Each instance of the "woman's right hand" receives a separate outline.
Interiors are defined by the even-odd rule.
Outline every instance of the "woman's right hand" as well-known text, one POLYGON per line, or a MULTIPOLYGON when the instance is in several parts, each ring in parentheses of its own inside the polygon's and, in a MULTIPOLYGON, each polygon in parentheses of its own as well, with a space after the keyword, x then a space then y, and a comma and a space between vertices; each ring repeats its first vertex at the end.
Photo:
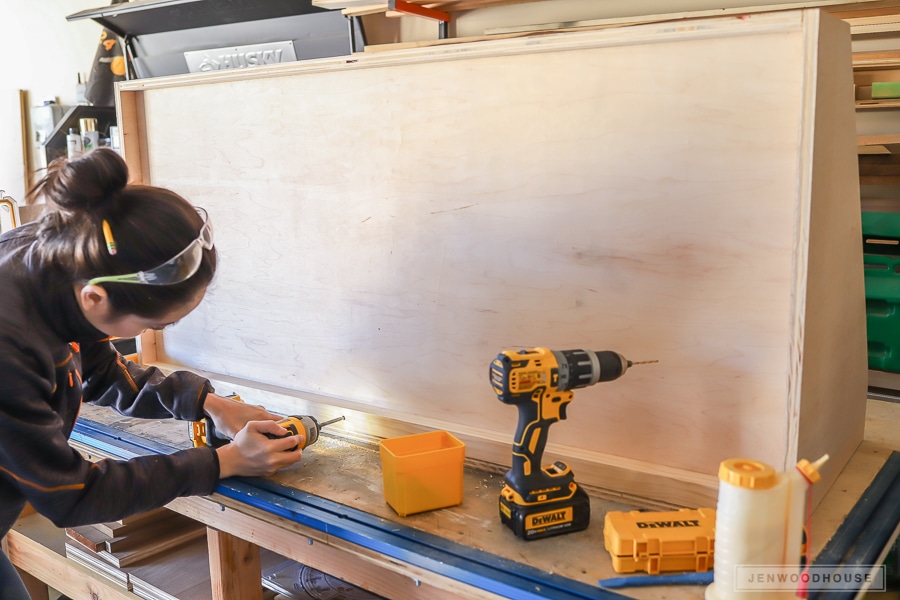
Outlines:
POLYGON ((294 464, 302 458, 302 451, 300 447, 305 441, 302 434, 278 439, 270 439, 265 434, 280 436, 289 432, 274 421, 250 421, 237 434, 232 442, 217 449, 220 468, 220 478, 235 476, 265 476, 274 474, 278 470, 294 464))

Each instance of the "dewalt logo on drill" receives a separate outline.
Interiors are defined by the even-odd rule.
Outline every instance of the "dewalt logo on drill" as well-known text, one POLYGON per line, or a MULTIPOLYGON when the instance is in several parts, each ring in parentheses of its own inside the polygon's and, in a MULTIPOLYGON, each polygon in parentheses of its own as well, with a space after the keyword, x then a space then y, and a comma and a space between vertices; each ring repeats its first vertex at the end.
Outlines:
POLYGON ((525 529, 528 530, 544 528, 550 526, 568 523, 573 520, 573 510, 570 506, 562 509, 528 515, 526 518, 525 529))

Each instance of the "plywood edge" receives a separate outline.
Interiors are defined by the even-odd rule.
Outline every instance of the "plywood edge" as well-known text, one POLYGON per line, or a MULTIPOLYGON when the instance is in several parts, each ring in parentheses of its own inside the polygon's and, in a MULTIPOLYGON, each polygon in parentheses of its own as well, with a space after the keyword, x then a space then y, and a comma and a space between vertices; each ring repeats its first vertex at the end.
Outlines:
POLYGON ((489 28, 484 32, 488 35, 529 31, 533 32, 554 30, 572 27, 622 27, 644 22, 676 22, 690 19, 713 18, 727 16, 741 17, 747 15, 783 11, 818 8, 841 15, 848 15, 839 18, 848 18, 871 14, 880 11, 895 11, 899 3, 868 0, 847 3, 843 0, 823 0, 774 3, 754 5, 745 4, 734 7, 722 7, 710 9, 688 9, 683 6, 681 11, 675 2, 670 4, 671 11, 651 14, 639 14, 574 21, 541 23, 503 27, 489 28), (858 7, 869 5, 875 8, 863 9, 858 7))
MULTIPOLYGON (((209 379, 218 394, 238 394, 245 402, 262 405, 276 414, 296 414, 307 412, 322 420, 344 415, 347 419, 330 427, 328 434, 365 442, 435 430, 448 430, 465 443, 467 459, 493 465, 496 471, 505 473, 511 462, 512 437, 517 417, 513 410, 509 415, 509 436, 476 426, 466 426, 404 412, 393 413, 380 409, 375 413, 371 408, 351 400, 294 390, 187 368, 209 379)), ((580 483, 608 494, 615 492, 665 503, 670 505, 689 507, 715 505, 719 481, 715 476, 589 451, 553 442, 553 435, 546 448, 545 463, 560 458, 568 461, 580 483)), ((164 372, 187 369, 182 366, 169 363, 153 363, 164 372)), ((488 389, 485 401, 495 401, 488 389)), ((560 430, 565 427, 565 422, 554 426, 560 430)))
POLYGON ((861 2, 855 2, 837 6, 830 9, 829 12, 840 19, 847 19, 892 14, 897 13, 900 8, 900 3, 896 0, 882 0, 868 1, 864 0, 861 2))
POLYGON ((867 146, 893 146, 900 145, 900 134, 882 134, 878 135, 873 135, 857 136, 857 143, 858 147, 867 146))
POLYGON ((117 121, 122 139, 122 147, 125 159, 129 167, 130 183, 137 184, 149 184, 149 167, 146 149, 147 137, 143 93, 139 90, 125 90, 117 85, 117 121))
POLYGON ((157 346, 157 338, 158 332, 151 330, 147 330, 136 338, 138 358, 141 364, 150 364, 158 361, 157 346))
POLYGON ((755 14, 750 20, 728 17, 706 19, 697 23, 683 23, 676 27, 666 23, 651 23, 625 28, 609 28, 487 40, 430 47, 405 48, 399 51, 360 53, 347 57, 317 59, 270 65, 249 69, 169 76, 123 82, 116 84, 120 95, 157 89, 211 84, 232 81, 243 81, 338 70, 374 68, 385 65, 409 64, 488 57, 564 51, 652 43, 718 38, 735 35, 753 35, 800 30, 802 19, 800 10, 755 14))
POLYGON ((813 192, 813 168, 816 103, 820 13, 810 11, 804 21, 803 52, 802 92, 800 129, 798 133, 798 161, 797 166, 798 192, 795 196, 794 207, 795 214, 792 247, 792 279, 791 288, 789 362, 784 421, 786 429, 781 432, 786 447, 784 463, 772 466, 781 471, 792 467, 798 452, 800 421, 800 407, 802 388, 806 325, 808 262, 808 250, 810 231, 810 208, 813 192))
POLYGON ((798 239, 804 240, 796 257, 796 291, 806 290, 796 296, 794 325, 797 338, 791 348, 800 353, 791 360, 802 365, 802 372, 790 371, 800 378, 791 396, 790 426, 796 428, 782 469, 790 469, 799 458, 814 460, 828 452, 833 464, 823 472, 823 481, 814 488, 814 502, 819 502, 861 442, 864 434, 867 381, 865 307, 855 123, 849 25, 827 14, 810 11, 806 33, 808 59, 804 76, 807 113, 803 118, 801 193, 798 239))

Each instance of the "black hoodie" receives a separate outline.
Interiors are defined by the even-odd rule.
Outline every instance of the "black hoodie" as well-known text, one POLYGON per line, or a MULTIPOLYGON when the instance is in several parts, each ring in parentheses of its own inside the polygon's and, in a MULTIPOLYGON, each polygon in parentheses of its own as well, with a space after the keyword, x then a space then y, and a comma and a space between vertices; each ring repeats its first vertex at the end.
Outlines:
POLYGON ((123 359, 104 334, 89 324, 78 306, 70 278, 42 267, 28 255, 37 228, 31 223, 0 236, 0 539, 5 535, 27 502, 61 528, 110 521, 162 506, 177 497, 212 494, 218 480, 219 468, 216 452, 207 447, 182 450, 173 454, 141 457, 126 461, 104 460, 92 464, 67 444, 82 402, 112 407, 122 414, 139 418, 197 420, 203 416, 203 404, 210 389, 209 381, 188 372, 178 372, 165 376, 156 368, 146 369, 123 359))

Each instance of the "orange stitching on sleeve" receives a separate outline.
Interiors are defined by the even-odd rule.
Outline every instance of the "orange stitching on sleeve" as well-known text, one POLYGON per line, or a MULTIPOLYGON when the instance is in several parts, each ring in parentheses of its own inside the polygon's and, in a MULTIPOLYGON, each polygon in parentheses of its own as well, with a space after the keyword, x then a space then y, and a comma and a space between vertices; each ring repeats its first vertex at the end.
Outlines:
POLYGON ((74 383, 72 373, 71 371, 68 373, 69 387, 74 387, 74 383))
POLYGON ((133 391, 138 392, 139 388, 131 376, 122 358, 121 354, 118 354, 116 362, 117 364, 123 372, 127 380, 132 387, 133 391))
POLYGON ((55 365, 56 369, 64 366, 70 362, 73 357, 73 353, 70 352, 68 357, 63 361, 62 362, 55 365))
POLYGON ((83 382, 80 372, 76 369, 74 372, 75 373, 75 377, 79 385, 81 385, 83 382))
POLYGON ((71 484, 49 488, 40 485, 22 478, 4 467, 0 466, 0 470, 1 470, 9 475, 17 481, 35 489, 46 492, 66 491, 83 489, 85 487, 85 483, 71 484))

